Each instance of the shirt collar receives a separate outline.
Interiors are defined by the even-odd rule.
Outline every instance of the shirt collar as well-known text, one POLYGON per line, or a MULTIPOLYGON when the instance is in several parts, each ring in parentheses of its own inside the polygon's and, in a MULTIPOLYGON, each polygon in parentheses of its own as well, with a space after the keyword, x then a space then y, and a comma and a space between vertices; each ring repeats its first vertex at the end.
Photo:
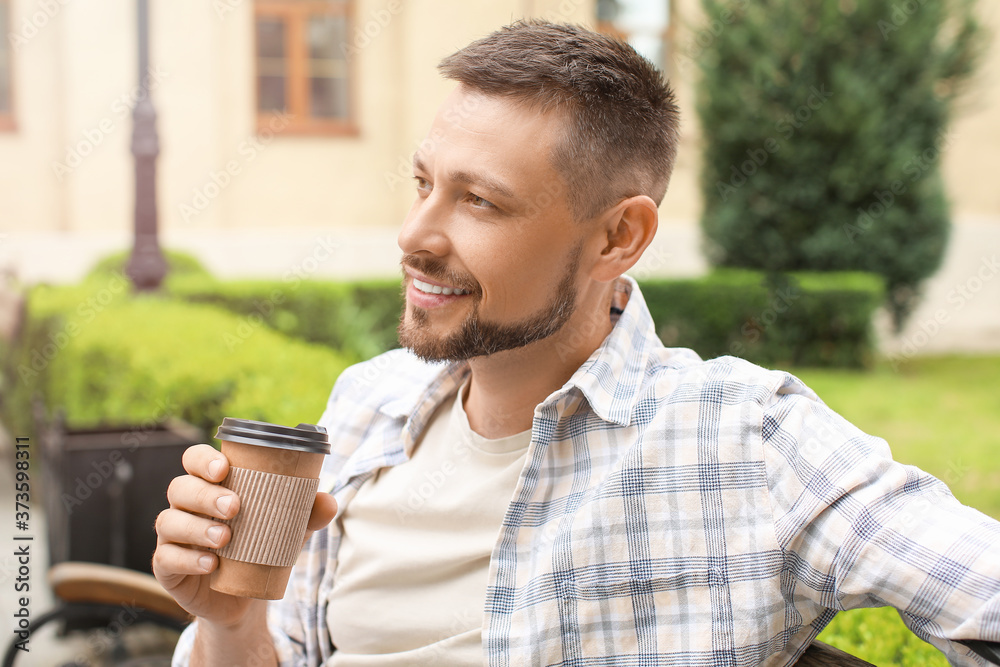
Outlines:
MULTIPOLYGON (((605 421, 625 426, 631 423, 633 411, 653 351, 664 347, 656 335, 655 325, 635 280, 627 275, 618 279, 610 316, 614 324, 611 333, 562 388, 546 399, 545 404, 554 402, 573 388, 578 388, 598 416, 605 421)), ((381 411, 389 416, 408 419, 404 428, 404 449, 408 457, 416 441, 440 403, 463 382, 469 373, 468 363, 463 361, 446 364, 434 364, 439 369, 429 384, 419 387, 382 406, 381 411)))
POLYGON ((581 391, 595 413, 605 421, 624 426, 631 424, 633 412, 652 353, 663 346, 656 334, 655 325, 636 282, 630 276, 622 276, 616 285, 615 297, 612 302, 612 320, 616 309, 622 310, 610 334, 570 379, 564 389, 575 387, 581 391))

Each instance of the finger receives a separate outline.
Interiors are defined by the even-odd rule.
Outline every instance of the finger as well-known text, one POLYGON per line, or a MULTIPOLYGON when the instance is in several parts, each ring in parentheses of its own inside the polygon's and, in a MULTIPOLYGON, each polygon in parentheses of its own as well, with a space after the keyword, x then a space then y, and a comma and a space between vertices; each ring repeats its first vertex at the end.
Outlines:
POLYGON ((307 530, 312 531, 318 530, 330 523, 337 513, 338 505, 332 494, 319 492, 316 496, 307 525, 307 530))
POLYGON ((161 512, 157 517, 155 526, 159 544, 164 543, 174 543, 182 545, 190 545, 207 548, 219 548, 228 543, 231 538, 231 528, 227 525, 175 509, 168 509, 161 512))
POLYGON ((222 486, 208 482, 192 475, 175 477, 169 484, 167 492, 167 498, 171 507, 189 512, 193 512, 222 519, 229 519, 236 515, 240 507, 239 497, 230 490, 222 486))
POLYGON ((167 588, 179 577, 190 575, 204 575, 213 571, 219 562, 214 553, 188 548, 173 544, 164 544, 157 547, 152 559, 153 572, 157 579, 167 588))
POLYGON ((198 444, 187 448, 182 456, 182 464, 185 470, 190 474, 215 483, 221 482, 228 473, 229 466, 228 459, 219 451, 207 444, 198 444))

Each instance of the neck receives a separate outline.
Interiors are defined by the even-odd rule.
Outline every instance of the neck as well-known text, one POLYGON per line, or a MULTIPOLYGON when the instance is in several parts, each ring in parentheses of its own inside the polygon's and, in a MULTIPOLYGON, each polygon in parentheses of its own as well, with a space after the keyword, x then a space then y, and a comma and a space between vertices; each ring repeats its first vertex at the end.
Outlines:
POLYGON ((577 309, 564 326, 550 337, 523 347, 469 360, 471 372, 470 383, 464 407, 472 430, 484 437, 494 439, 516 434, 531 429, 535 407, 566 383, 579 368, 602 343, 613 328, 609 316, 612 292, 608 285, 598 285, 588 294, 579 296, 577 309))

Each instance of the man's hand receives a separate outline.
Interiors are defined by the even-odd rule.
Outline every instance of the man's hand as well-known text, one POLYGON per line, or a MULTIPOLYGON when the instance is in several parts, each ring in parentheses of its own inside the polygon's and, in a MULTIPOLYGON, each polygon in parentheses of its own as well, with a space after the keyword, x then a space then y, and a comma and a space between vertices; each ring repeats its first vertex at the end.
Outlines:
MULTIPOLYGON (((182 464, 188 474, 174 478, 167 491, 169 506, 156 519, 157 544, 152 563, 154 576, 186 611, 221 629, 245 625, 251 616, 263 621, 266 601, 237 597, 209 589, 209 575, 218 565, 218 557, 207 549, 222 547, 231 539, 230 527, 212 519, 231 519, 239 512, 240 500, 234 493, 218 484, 228 475, 229 463, 223 454, 208 445, 200 444, 189 448, 183 453, 182 464)), ((336 513, 337 503, 329 493, 318 493, 307 526, 306 539, 315 531, 328 524, 336 513)))

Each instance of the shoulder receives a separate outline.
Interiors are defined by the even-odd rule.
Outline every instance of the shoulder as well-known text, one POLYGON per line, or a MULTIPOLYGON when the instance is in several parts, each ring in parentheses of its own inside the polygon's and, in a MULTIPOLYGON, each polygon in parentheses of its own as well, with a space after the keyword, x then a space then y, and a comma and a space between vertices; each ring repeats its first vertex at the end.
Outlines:
POLYGON ((788 461, 807 456, 814 465, 838 457, 853 459, 867 455, 887 456, 885 442, 866 434, 827 406, 815 392, 790 372, 763 368, 745 360, 728 356, 703 361, 694 355, 679 356, 664 348, 660 362, 651 365, 642 397, 655 403, 655 409, 644 411, 665 417, 669 427, 683 425, 697 433, 701 439, 718 438, 718 447, 760 460, 776 456, 788 461))
POLYGON ((683 396, 728 404, 743 402, 754 404, 762 409, 770 408, 783 396, 798 396, 805 400, 821 402, 816 394, 795 376, 783 371, 767 369, 740 358, 727 356, 704 360, 689 350, 678 348, 662 348, 653 353, 647 372, 646 385, 654 388, 658 394, 679 392, 683 396))

